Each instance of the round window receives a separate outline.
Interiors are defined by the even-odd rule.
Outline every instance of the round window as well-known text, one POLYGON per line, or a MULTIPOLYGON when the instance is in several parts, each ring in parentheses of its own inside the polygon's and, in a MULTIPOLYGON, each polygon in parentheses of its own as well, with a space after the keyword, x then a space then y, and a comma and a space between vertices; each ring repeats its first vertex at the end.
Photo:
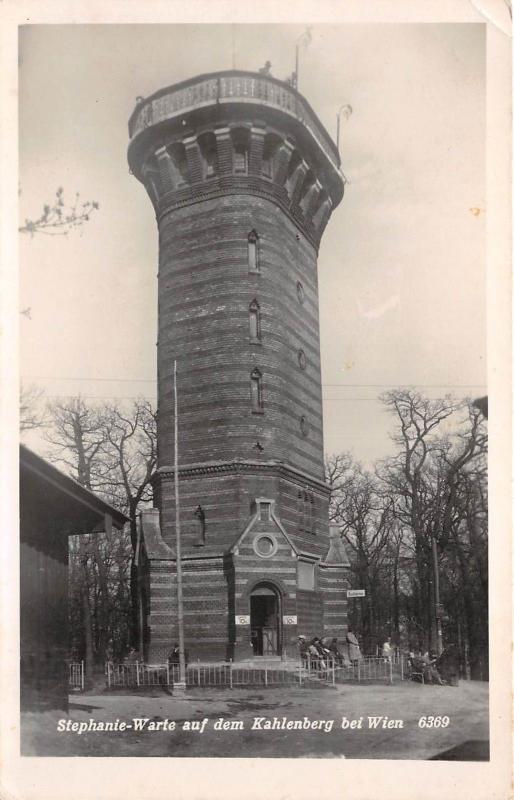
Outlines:
POLYGON ((305 416, 300 417, 300 427, 302 434, 302 435, 306 437, 308 435, 309 427, 305 416))
POLYGON ((305 370, 307 365, 306 358, 304 351, 301 348, 298 352, 298 361, 299 365, 302 370, 305 370))
POLYGON ((260 557, 267 558, 273 556, 277 550, 278 545, 274 537, 270 534, 261 534, 254 539, 254 550, 260 557))
POLYGON ((296 286, 297 290, 297 296, 300 303, 303 304, 305 299, 305 295, 302 283, 298 281, 296 286))

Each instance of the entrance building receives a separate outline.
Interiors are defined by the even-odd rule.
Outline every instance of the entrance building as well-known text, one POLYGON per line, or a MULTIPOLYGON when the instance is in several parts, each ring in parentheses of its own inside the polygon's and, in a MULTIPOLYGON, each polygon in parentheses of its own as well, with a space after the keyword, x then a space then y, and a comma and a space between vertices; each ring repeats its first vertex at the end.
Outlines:
POLYGON ((337 148, 305 99, 291 86, 268 75, 235 70, 199 76, 140 100, 129 121, 129 162, 132 173, 143 183, 155 208, 159 231, 158 318, 158 467, 154 487, 156 508, 141 514, 138 551, 141 621, 146 659, 157 661, 166 657, 176 641, 175 478, 179 481, 185 640, 191 659, 249 658, 292 653, 297 635, 343 636, 346 630, 347 562, 338 529, 329 529, 327 484, 324 475, 318 304, 317 252, 325 226, 342 197, 344 185, 337 148), (173 373, 177 362, 179 473, 174 475, 174 424, 173 373))

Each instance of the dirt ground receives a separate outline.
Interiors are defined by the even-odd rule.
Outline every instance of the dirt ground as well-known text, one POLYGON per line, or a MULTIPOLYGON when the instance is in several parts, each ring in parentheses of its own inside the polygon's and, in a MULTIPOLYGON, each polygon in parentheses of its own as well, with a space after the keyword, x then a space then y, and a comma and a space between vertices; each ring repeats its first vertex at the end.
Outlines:
POLYGON ((152 694, 83 694, 70 696, 69 715, 49 713, 26 713, 22 715, 22 755, 73 756, 259 757, 280 758, 302 757, 327 758, 484 760, 488 759, 488 683, 463 682, 457 687, 424 686, 406 681, 392 685, 349 685, 310 688, 301 687, 189 690, 183 697, 173 696, 160 689, 152 694), (122 731, 90 731, 81 733, 71 730, 57 731, 59 719, 62 727, 80 723, 117 722, 133 726, 122 731), (447 727, 419 727, 422 716, 449 718, 447 727), (305 729, 284 728, 288 721, 300 721, 305 729), (143 730, 136 730, 134 719, 148 719, 143 730), (381 717, 376 728, 369 727, 369 717, 381 717), (190 730, 194 720, 200 730, 190 730), (266 720, 273 727, 265 729, 266 720))

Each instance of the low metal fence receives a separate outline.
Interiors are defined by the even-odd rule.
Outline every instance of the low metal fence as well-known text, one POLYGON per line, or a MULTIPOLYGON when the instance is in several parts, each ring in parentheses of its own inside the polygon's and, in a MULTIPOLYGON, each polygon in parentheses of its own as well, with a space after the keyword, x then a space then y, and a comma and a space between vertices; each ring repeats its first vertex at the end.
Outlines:
MULTIPOLYGON (((186 687, 220 687, 231 688, 241 686, 272 686, 302 684, 308 682, 315 682, 335 685, 342 682, 386 682, 393 683, 394 677, 403 678, 403 660, 395 662, 379 657, 363 657, 354 663, 342 662, 338 659, 306 657, 301 659, 249 665, 239 662, 231 662, 210 664, 196 663, 187 665, 185 675, 186 687)), ((160 664, 147 664, 139 662, 120 664, 108 662, 106 666, 107 683, 109 688, 124 688, 163 686, 171 686, 179 681, 179 665, 166 663, 160 664)))
MULTIPOLYGON (((246 666, 230 662, 214 664, 191 664, 186 667, 186 686, 191 687, 198 686, 229 687, 251 685, 277 685, 298 682, 299 663, 292 662, 282 662, 278 665, 246 666)), ((127 664, 115 664, 109 661, 106 666, 107 683, 109 688, 167 686, 177 683, 180 677, 178 664, 145 664, 138 662, 127 664)))
POLYGON ((84 665, 84 661, 79 662, 69 662, 69 674, 68 683, 71 690, 78 691, 84 691, 85 682, 84 665))
POLYGON ((315 680, 333 684, 343 682, 378 682, 385 681, 392 684, 395 676, 403 678, 403 660, 394 662, 383 657, 365 656, 353 662, 330 657, 324 658, 307 657, 301 660, 300 673, 300 682, 304 679, 315 680))

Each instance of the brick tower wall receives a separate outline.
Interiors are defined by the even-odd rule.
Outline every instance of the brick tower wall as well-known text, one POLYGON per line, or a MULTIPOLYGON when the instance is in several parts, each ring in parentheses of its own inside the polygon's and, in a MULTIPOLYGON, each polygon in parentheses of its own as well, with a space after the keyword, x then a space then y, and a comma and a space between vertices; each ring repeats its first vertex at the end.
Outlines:
MULTIPOLYGON (((163 90, 138 104, 130 120, 129 162, 133 172, 144 184, 155 208, 159 230, 158 431, 158 469, 154 489, 160 511, 161 551, 173 550, 175 538, 173 375, 177 363, 180 510, 183 560, 186 643, 193 654, 227 655, 239 642, 233 615, 247 602, 253 576, 295 579, 297 558, 321 562, 328 552, 328 491, 324 481, 321 381, 319 342, 317 249, 329 216, 344 194, 337 150, 309 105, 293 88, 269 76, 233 71, 198 77, 163 90), (267 560, 250 553, 244 558, 233 549, 252 514, 257 497, 271 499, 293 546, 267 560)), ((172 643, 175 635, 174 560, 157 562, 149 558, 148 629, 153 649, 172 643), (162 576, 169 571, 166 587, 162 576)), ((323 582, 320 578, 315 590, 301 593, 280 588, 281 605, 318 634, 323 623, 323 582)))
POLYGON ((173 451, 173 360, 177 358, 179 375, 180 463, 193 464, 238 458, 253 459, 258 451, 262 460, 279 460, 323 479, 322 417, 316 263, 316 251, 290 219, 278 212, 275 204, 264 198, 238 194, 235 186, 233 195, 186 206, 164 215, 160 221, 158 378, 160 411, 158 431, 160 464, 170 464, 173 451), (251 412, 250 375, 256 367, 262 374, 263 414, 251 412), (249 307, 256 300, 260 311, 260 340, 250 340, 249 307), (259 272, 249 270, 248 236, 251 231, 258 232, 257 253, 259 272), (305 436, 299 427, 302 415, 309 428, 305 436), (298 298, 297 283, 303 284, 304 304, 298 298), (305 353, 305 370, 299 365, 299 351, 305 353), (257 442, 264 448, 261 452, 254 449, 257 442))

